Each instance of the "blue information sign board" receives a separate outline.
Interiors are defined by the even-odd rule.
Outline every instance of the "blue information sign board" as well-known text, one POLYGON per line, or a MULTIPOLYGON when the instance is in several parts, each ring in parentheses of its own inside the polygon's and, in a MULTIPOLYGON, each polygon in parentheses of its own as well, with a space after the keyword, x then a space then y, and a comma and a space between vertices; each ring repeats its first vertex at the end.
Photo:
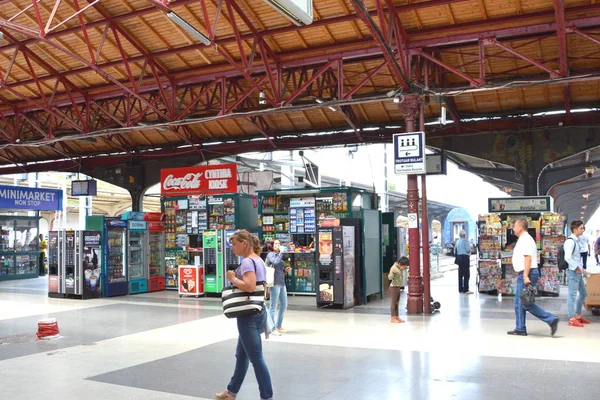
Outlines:
POLYGON ((63 194, 61 190, 33 188, 26 187, 4 186, 0 186, 0 209, 13 209, 37 211, 58 211, 62 209, 63 194))

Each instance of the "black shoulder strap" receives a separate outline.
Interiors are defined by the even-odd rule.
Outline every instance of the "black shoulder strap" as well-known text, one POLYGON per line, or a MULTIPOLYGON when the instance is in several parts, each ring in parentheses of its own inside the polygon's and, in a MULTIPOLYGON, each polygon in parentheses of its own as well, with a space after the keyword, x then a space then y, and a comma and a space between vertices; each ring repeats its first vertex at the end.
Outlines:
MULTIPOLYGON (((253 257, 250 258, 253 264, 255 272, 255 276, 257 274, 256 265, 255 261, 253 257)), ((263 284, 265 282, 263 281, 257 281, 256 283, 258 284, 259 283, 263 284)))
POLYGON ((572 255, 574 255, 576 251, 576 246, 577 242, 576 244, 575 241, 572 237, 568 237, 567 240, 569 240, 569 239, 574 241, 574 246, 573 250, 572 255))

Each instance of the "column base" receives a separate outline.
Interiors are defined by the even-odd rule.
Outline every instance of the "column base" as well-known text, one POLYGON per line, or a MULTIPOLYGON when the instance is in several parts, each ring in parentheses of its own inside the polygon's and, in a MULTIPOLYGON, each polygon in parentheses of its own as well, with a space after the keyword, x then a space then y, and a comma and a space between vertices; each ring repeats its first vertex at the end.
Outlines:
POLYGON ((423 312, 423 300, 422 296, 415 296, 411 297, 410 294, 407 301, 407 314, 422 314, 423 312))

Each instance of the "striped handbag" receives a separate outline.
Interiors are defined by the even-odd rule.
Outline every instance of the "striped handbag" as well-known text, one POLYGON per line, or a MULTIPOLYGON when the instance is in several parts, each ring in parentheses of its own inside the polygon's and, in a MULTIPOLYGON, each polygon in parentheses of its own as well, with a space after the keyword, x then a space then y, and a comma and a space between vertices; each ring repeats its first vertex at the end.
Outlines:
MULTIPOLYGON (((222 290, 222 304, 224 315, 229 318, 236 318, 244 316, 249 316, 261 314, 263 309, 265 297, 265 286, 264 282, 257 282, 254 292, 246 292, 234 286, 227 287, 222 290)), ((252 259, 255 269, 256 271, 256 265, 252 259)))

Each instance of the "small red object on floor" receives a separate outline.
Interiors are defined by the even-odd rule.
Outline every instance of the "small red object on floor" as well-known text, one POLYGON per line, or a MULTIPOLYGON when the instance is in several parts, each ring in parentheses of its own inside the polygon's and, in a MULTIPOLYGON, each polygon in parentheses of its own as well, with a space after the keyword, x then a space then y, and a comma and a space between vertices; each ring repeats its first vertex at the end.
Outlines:
POLYGON ((57 322, 56 318, 51 318, 38 321, 38 331, 36 335, 38 339, 46 340, 58 338, 59 336, 59 331, 57 322))

